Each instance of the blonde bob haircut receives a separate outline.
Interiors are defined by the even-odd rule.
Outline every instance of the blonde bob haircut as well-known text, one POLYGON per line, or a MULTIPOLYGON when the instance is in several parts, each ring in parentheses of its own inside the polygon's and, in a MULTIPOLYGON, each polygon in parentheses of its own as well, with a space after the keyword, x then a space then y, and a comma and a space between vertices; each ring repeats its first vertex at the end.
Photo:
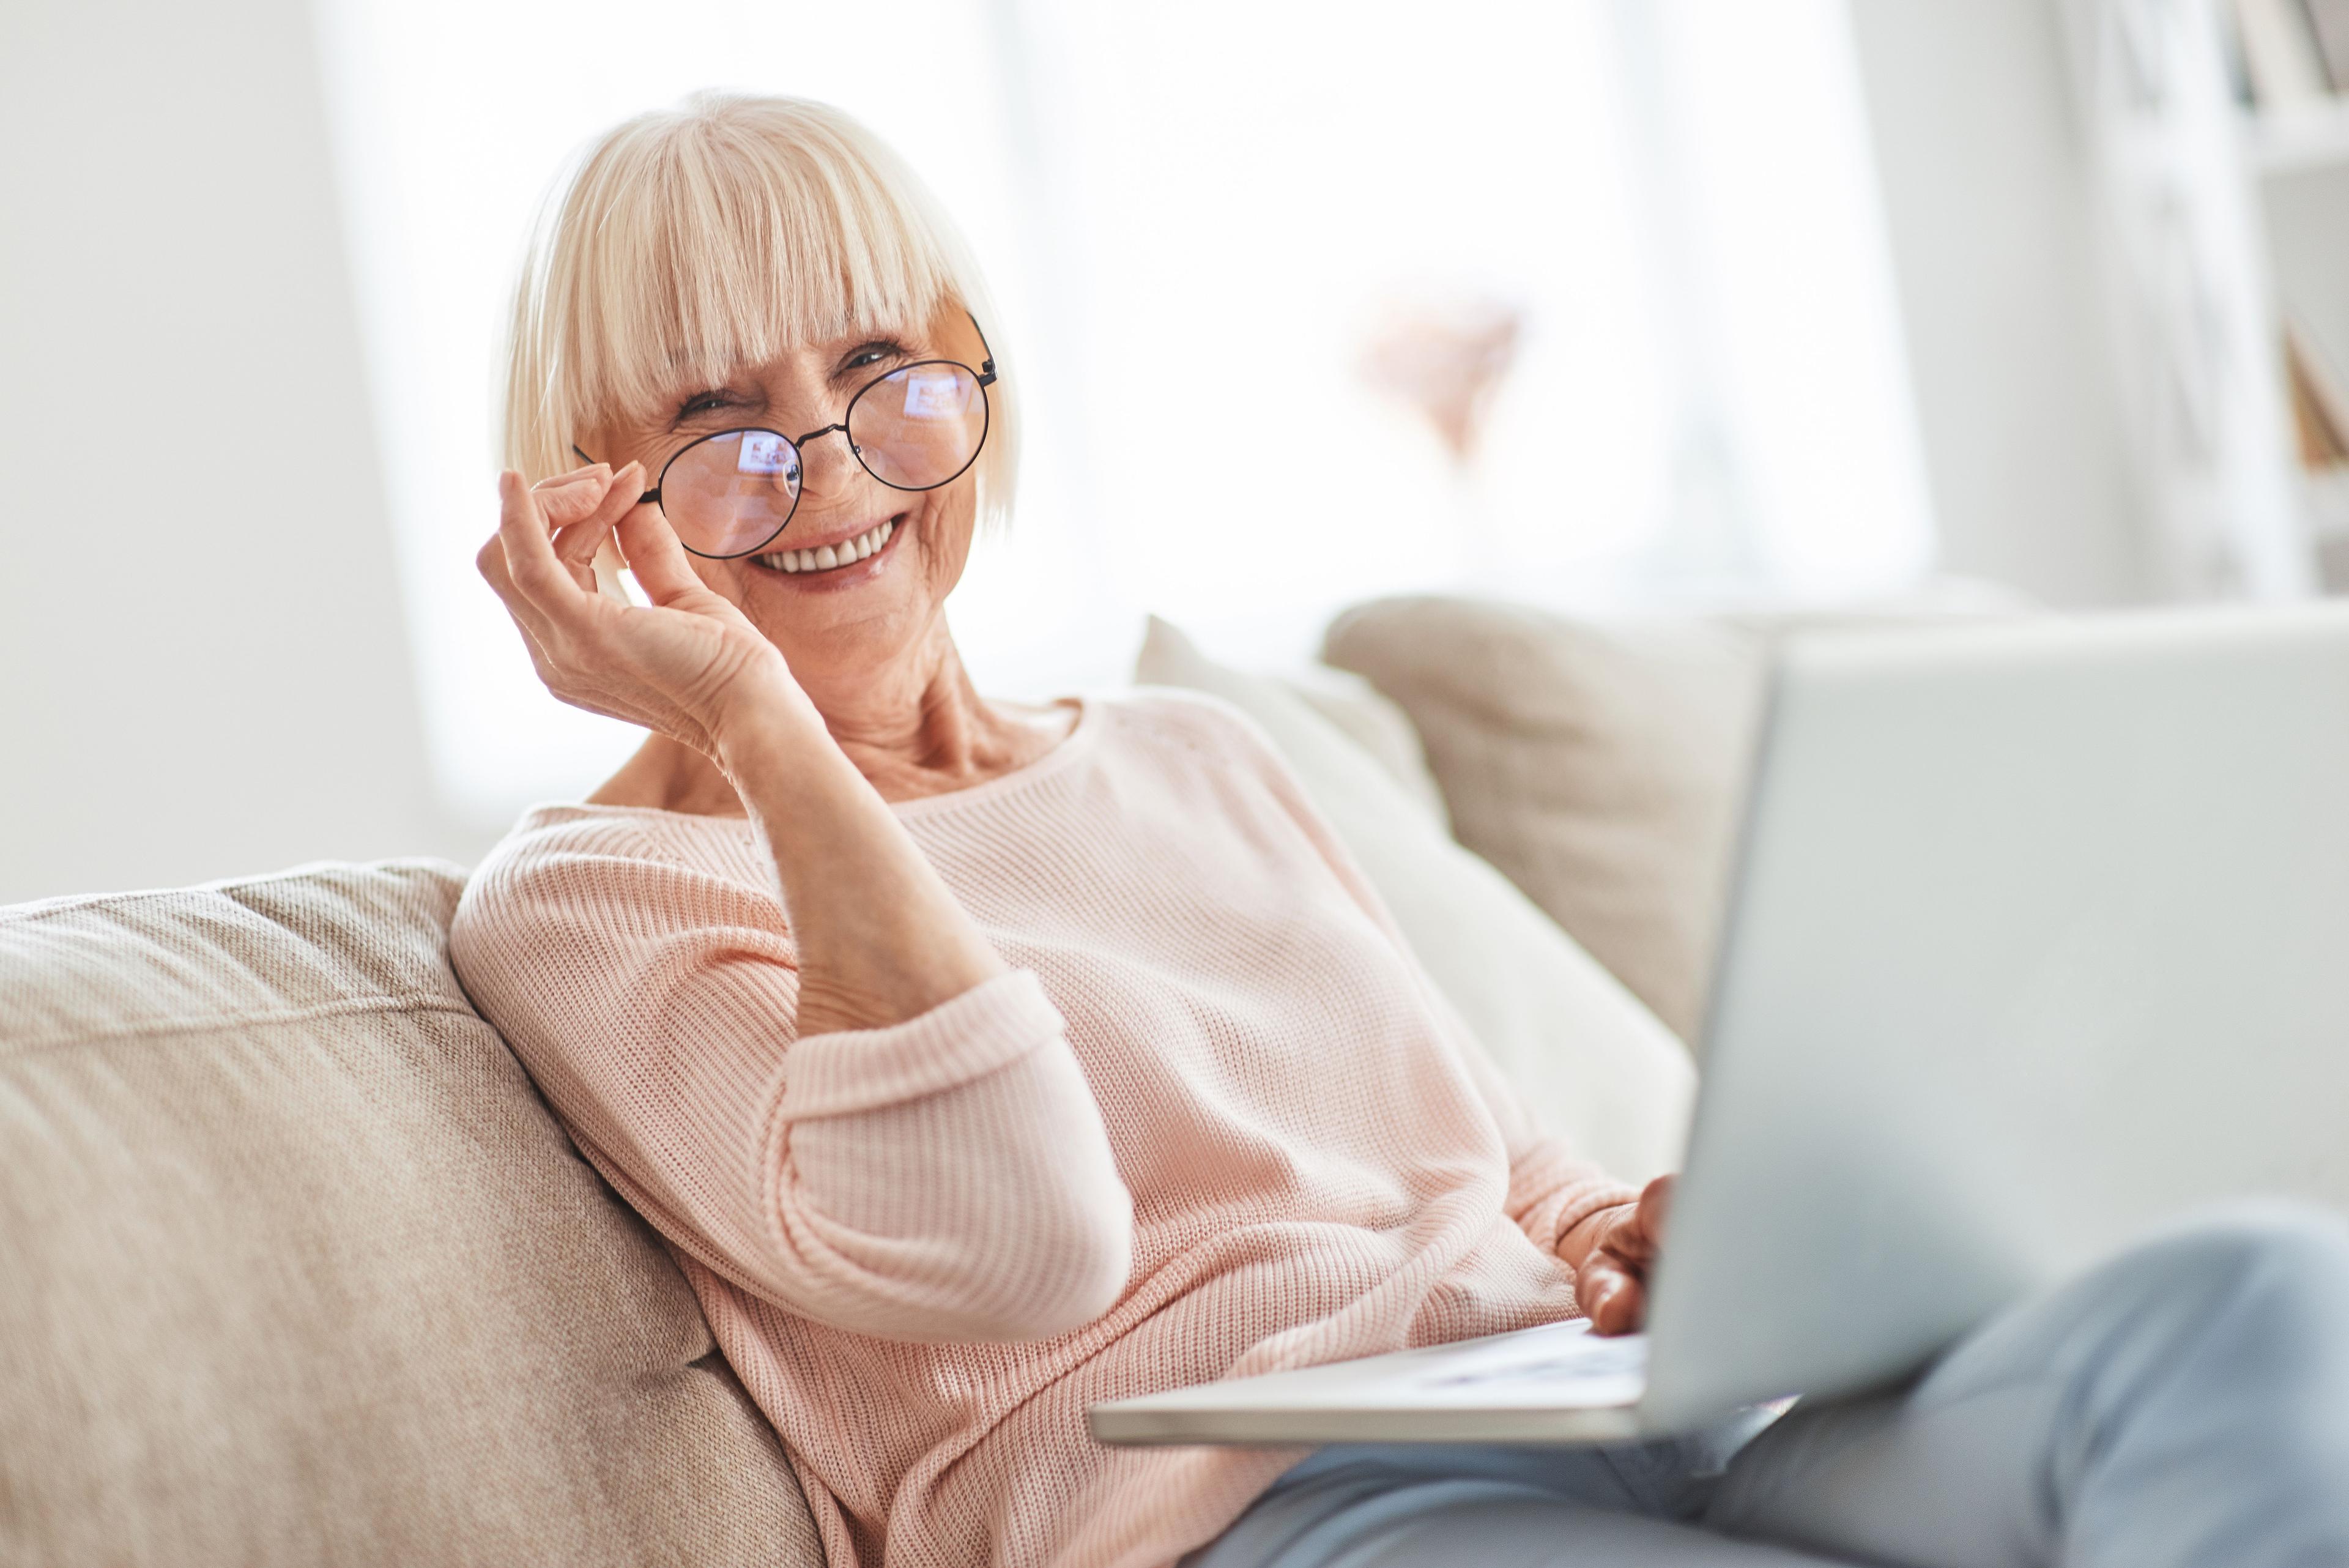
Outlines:
POLYGON ((837 108, 802 99, 710 93, 624 121, 585 150, 543 203, 514 296, 502 421, 503 462, 532 482, 577 465, 570 447, 609 421, 643 417, 689 385, 708 385, 800 346, 874 329, 919 330, 944 306, 961 306, 978 318, 998 365, 987 443, 977 463, 979 517, 993 524, 1009 517, 1016 478, 1019 427, 1016 395, 983 280, 959 233, 921 181, 878 138, 837 108))

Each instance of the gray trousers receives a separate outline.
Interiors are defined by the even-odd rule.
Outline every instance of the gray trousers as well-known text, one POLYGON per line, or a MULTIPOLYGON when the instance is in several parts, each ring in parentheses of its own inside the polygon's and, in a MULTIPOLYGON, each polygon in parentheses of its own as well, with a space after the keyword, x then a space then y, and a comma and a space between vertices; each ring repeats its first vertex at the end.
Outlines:
POLYGON ((2168 1233, 1990 1321, 1905 1388, 1863 1399, 1801 1406, 1773 1424, 1747 1419, 1684 1439, 1616 1448, 1554 1449, 1424 1445, 1329 1447, 1291 1470, 1185 1568, 1639 1568, 1857 1563, 1921 1568, 2349 1568, 2349 1224, 2317 1210, 2266 1205, 2226 1210, 2168 1233))

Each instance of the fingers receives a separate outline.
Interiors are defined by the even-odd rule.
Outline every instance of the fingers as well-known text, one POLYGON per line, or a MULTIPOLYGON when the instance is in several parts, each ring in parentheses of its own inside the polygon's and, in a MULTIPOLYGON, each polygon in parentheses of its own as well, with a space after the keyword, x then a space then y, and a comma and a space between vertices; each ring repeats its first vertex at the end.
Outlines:
POLYGON ((1676 1176, 1668 1173, 1652 1179, 1643 1189, 1639 1203, 1639 1213, 1642 1223, 1651 1240, 1660 1245, 1665 1232, 1676 1188, 1676 1176))
POLYGON ((555 521, 571 521, 599 503, 613 475, 608 465, 601 462, 542 480, 530 486, 530 492, 555 521))
POLYGON ((536 651, 548 627, 545 616, 517 587, 509 569, 502 535, 493 535, 476 555, 477 568, 499 597, 526 639, 536 651))
POLYGON ((631 572, 654 606, 666 606, 680 595, 705 587, 670 524, 656 505, 641 504, 628 510, 615 533, 631 572))
POLYGON ((1604 1227, 1575 1277, 1576 1295, 1597 1334, 1609 1334, 1636 1332, 1644 1324, 1647 1278, 1661 1252, 1662 1233, 1673 1188, 1671 1177, 1651 1181, 1638 1201, 1606 1211, 1604 1227))
POLYGON ((1629 1212, 1606 1231, 1599 1246, 1627 1265, 1635 1275, 1642 1274, 1661 1253, 1673 1190, 1673 1178, 1668 1175, 1651 1180, 1629 1212))
POLYGON ((1595 1252, 1574 1280, 1577 1301, 1599 1334, 1614 1334, 1636 1332, 1644 1323, 1645 1293, 1643 1282, 1601 1254, 1595 1252))
MULTIPOLYGON (((591 592, 554 553, 548 520, 536 493, 523 487, 519 475, 509 470, 500 476, 499 488, 502 510, 497 539, 502 547, 506 572, 519 597, 543 616, 552 617, 577 609, 591 592)), ((519 610, 512 597, 508 597, 509 607, 519 610)))
POLYGON ((583 494, 588 497, 587 504, 592 506, 602 495, 604 489, 615 478, 615 471, 608 462, 597 462, 540 480, 531 486, 532 493, 543 501, 563 494, 583 494))
POLYGON ((589 462, 566 472, 552 475, 536 483, 532 488, 535 491, 543 491, 565 485, 584 476, 609 472, 609 463, 602 462, 589 462))
MULTIPOLYGON (((632 462, 615 474, 605 463, 595 463, 532 484, 518 502, 501 479, 502 512, 501 533, 492 544, 504 555, 511 524, 531 527, 526 516, 533 508, 538 514, 537 530, 550 531, 555 558, 583 594, 600 591, 592 564, 613 523, 639 491, 642 465, 632 462)), ((539 553, 526 547, 504 560, 502 574, 485 553, 478 564, 517 616, 523 617, 533 597, 529 582, 533 571, 528 561, 539 553)), ((553 605, 538 605, 539 611, 552 610, 553 605)))
POLYGON ((567 506, 580 508, 575 520, 566 522, 550 511, 550 516, 559 524, 553 537, 557 556, 574 570, 574 577, 585 587, 595 587, 592 569, 595 556, 615 525, 636 504, 644 488, 644 469, 633 461, 604 481, 602 491, 591 505, 581 505, 593 492, 589 484, 574 485, 562 492, 567 506))
POLYGON ((554 556, 543 512, 516 473, 502 473, 499 483, 502 506, 499 529, 477 557, 477 565, 526 637, 541 650, 548 650, 564 640, 562 626, 575 621, 599 600, 591 585, 583 587, 567 566, 554 556))

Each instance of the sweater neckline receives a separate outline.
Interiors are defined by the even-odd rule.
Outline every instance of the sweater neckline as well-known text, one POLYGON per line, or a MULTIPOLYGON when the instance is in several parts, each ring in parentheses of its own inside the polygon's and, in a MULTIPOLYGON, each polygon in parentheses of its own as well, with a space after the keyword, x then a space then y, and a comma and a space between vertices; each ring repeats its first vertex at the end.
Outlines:
POLYGON ((1073 706, 1078 713, 1068 733, 1042 755, 1020 767, 974 785, 930 795, 885 803, 902 818, 923 818, 988 801, 1027 788, 1068 766, 1089 748, 1101 727, 1098 715, 1099 701, 1090 696, 1077 695, 1054 700, 1051 706, 1073 706))
MULTIPOLYGON (((1074 706, 1078 714, 1068 733, 1035 761, 973 786, 885 804, 902 818, 929 818, 1025 789, 1068 766, 1089 748, 1101 727, 1098 700, 1085 694, 1055 699, 1051 706, 1074 706)), ((536 805, 523 814, 526 822, 554 814, 634 815, 672 824, 714 825, 738 832, 752 832, 755 826, 747 815, 721 815, 680 812, 656 806, 603 805, 581 801, 536 805)))

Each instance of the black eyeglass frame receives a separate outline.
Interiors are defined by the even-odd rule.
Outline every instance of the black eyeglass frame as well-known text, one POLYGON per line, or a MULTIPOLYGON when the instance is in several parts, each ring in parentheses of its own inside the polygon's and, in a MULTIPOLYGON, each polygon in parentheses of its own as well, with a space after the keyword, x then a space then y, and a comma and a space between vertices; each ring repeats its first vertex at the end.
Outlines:
MULTIPOLYGON (((982 328, 972 314, 967 312, 982 347, 982 364, 976 369, 957 360, 940 358, 914 361, 885 372, 862 387, 847 400, 841 420, 795 439, 781 431, 754 427, 742 427, 710 432, 685 444, 666 461, 654 486, 643 493, 637 504, 659 504, 667 474, 675 462, 698 445, 729 436, 772 435, 787 442, 804 473, 806 444, 834 432, 842 433, 862 469, 886 487, 911 493, 940 488, 959 479, 976 462, 991 430, 992 406, 985 389, 998 382, 996 367, 982 328), (947 365, 973 376, 980 391, 986 421, 969 458, 953 474, 927 485, 896 485, 874 472, 848 431, 854 407, 862 398, 886 381, 926 365, 947 365)), ((720 556, 700 551, 678 539, 687 553, 708 559, 736 559, 760 553, 790 527, 804 488, 794 491, 791 509, 775 530, 751 547, 720 556)), ((569 448, 585 462, 597 462, 574 442, 569 448)))

